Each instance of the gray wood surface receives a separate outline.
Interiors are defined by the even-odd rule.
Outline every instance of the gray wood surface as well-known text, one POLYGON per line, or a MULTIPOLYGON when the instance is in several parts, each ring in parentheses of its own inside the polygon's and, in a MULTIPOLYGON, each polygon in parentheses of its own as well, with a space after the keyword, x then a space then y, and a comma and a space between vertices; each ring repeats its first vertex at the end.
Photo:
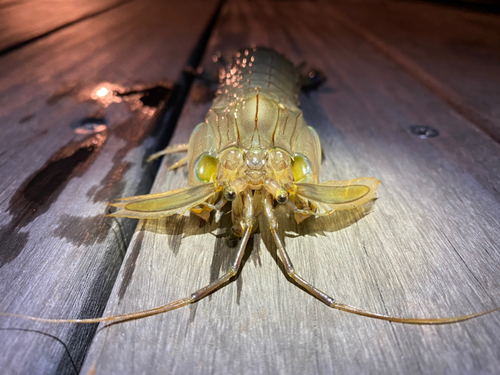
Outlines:
MULTIPOLYGON (((298 273, 321 289, 331 293, 337 300, 376 312, 409 317, 442 317, 466 314, 500 306, 500 241, 499 145, 446 101, 401 67, 399 63, 339 18, 337 4, 314 2, 268 2, 235 0, 226 2, 207 51, 206 67, 214 50, 228 51, 255 43, 277 49, 298 64, 301 60, 324 71, 329 80, 322 88, 301 98, 306 121, 318 130, 323 146, 322 180, 375 176, 381 180, 379 198, 370 211, 343 212, 324 219, 309 219, 298 226, 281 211, 281 232, 298 273), (410 133, 411 124, 432 126, 441 132, 438 138, 422 139, 410 133)), ((380 321, 332 310, 287 281, 276 260, 276 251, 263 220, 260 234, 253 235, 243 269, 236 281, 194 305, 161 315, 107 327, 97 332, 82 372, 92 374, 135 373, 154 374, 259 373, 270 374, 311 373, 430 374, 494 374, 500 369, 500 315, 496 313, 459 324, 439 326, 413 326, 380 321)), ((225 240, 231 223, 228 214, 205 225, 195 217, 173 218, 139 223, 108 304, 106 315, 143 310, 182 298, 220 276, 235 257, 234 251, 225 240)), ((202 120, 210 103, 200 103, 200 87, 193 92, 183 112, 172 143, 186 143, 193 127, 202 120)), ((186 170, 168 171, 166 167, 181 156, 166 157, 154 183, 153 193, 186 186, 186 170)))
POLYGON ((430 90, 449 104, 460 114, 500 143, 500 59, 500 15, 469 11, 465 9, 431 5, 423 2, 377 0, 361 2, 336 2, 333 16, 367 38, 380 51, 388 55, 410 74, 430 90))
MULTIPOLYGON (((143 106, 139 94, 126 96, 109 105, 92 99, 93 92, 104 86, 124 92, 164 85, 167 89, 179 77, 189 56, 216 7, 217 1, 193 1, 186 3, 155 1, 135 1, 67 28, 0 58, 0 122, 1 126, 0 159, 0 311, 43 317, 59 318, 99 316, 103 310, 137 221, 121 222, 105 217, 107 202, 119 196, 147 193, 151 187, 154 171, 144 160, 152 151, 158 135, 151 133, 158 116, 158 107, 143 106), (76 134, 74 129, 85 118, 106 119, 107 130, 93 134, 76 134)), ((73 374, 80 368, 96 326, 43 325, 12 318, 0 317, 0 374, 73 374)))
POLYGON ((39 36, 67 24, 102 11, 113 6, 125 2, 122 0, 60 0, 53 1, 41 0, 8 1, 4 0, 0 2, 0 50, 4 49, 25 41, 39 36))

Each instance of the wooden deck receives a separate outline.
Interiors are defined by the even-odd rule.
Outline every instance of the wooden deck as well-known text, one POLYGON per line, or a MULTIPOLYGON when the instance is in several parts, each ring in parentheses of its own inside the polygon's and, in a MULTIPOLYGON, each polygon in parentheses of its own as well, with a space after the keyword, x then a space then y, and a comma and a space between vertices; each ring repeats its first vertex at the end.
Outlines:
MULTIPOLYGON (((208 72, 216 69, 211 56, 254 44, 275 48, 297 64, 303 61, 327 74, 327 83, 300 97, 306 121, 318 131, 323 145, 322 181, 371 176, 380 178, 379 197, 371 207, 306 221, 298 226, 280 209, 280 232, 298 273, 338 301, 383 314, 410 317, 448 317, 500 307, 500 16, 425 2, 380 0, 343 2, 227 0, 219 10, 219 1, 136 1, 64 2, 69 10, 15 18, 24 11, 0 6, 0 19, 11 19, 11 24, 2 24, 0 43, 0 206, 0 311, 49 318, 82 318, 112 315, 147 309, 184 297, 225 273, 236 252, 226 240, 231 223, 228 214, 204 224, 192 216, 144 222, 106 218, 106 202, 118 197, 164 191, 186 186, 186 169, 171 171, 166 168, 184 155, 171 155, 158 164, 146 164, 145 158, 164 143, 185 143, 210 106, 210 91, 197 81, 183 100, 191 80, 181 71, 188 62, 195 66, 206 43, 205 53, 200 63, 208 72), (420 137, 421 128, 437 130, 438 137, 420 137), (216 11, 219 15, 213 28, 209 25, 216 11), (125 95, 110 95, 113 89, 125 95)), ((494 374, 500 372, 500 312, 454 325, 418 326, 386 322, 330 309, 286 279, 264 219, 260 230, 249 243, 243 267, 236 280, 196 304, 165 314, 110 326, 38 323, 0 315, 0 367, 2 374, 223 374, 334 374, 494 374)))

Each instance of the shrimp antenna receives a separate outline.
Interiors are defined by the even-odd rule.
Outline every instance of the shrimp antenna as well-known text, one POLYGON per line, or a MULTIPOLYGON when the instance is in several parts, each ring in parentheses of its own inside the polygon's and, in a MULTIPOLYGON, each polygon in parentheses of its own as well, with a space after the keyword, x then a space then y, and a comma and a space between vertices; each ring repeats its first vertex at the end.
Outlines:
POLYGON ((272 205, 272 197, 268 194, 263 201, 263 205, 264 211, 269 223, 269 228, 277 248, 278 254, 287 274, 293 281, 310 294, 330 307, 336 309, 355 314, 378 319, 383 320, 400 323, 422 325, 450 324, 468 320, 500 310, 500 307, 489 310, 462 316, 442 318, 408 318, 385 315, 371 312, 349 305, 337 302, 333 298, 315 287, 296 273, 292 262, 288 254, 285 249, 284 245, 277 232, 277 222, 272 205))
POLYGON ((53 319, 41 318, 9 313, 0 313, 0 315, 26 319, 38 322, 49 323, 71 323, 88 324, 103 323, 107 322, 113 324, 147 317, 171 311, 199 301, 205 297, 218 289, 236 275, 241 266, 246 247, 252 231, 252 226, 247 226, 237 252, 236 258, 227 272, 216 280, 208 285, 191 294, 188 298, 184 298, 158 307, 142 311, 107 317, 84 319, 53 319))

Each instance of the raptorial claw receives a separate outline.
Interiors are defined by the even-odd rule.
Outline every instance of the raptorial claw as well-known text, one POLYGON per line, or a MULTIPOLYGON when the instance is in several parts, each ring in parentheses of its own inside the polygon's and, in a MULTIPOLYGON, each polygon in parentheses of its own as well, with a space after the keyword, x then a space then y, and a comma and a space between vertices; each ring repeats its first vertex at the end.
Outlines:
POLYGON ((173 190, 165 193, 154 194, 138 196, 119 199, 117 203, 108 203, 110 206, 118 208, 119 210, 106 216, 116 217, 143 218, 155 219, 182 213, 202 203, 219 191, 217 185, 213 183, 207 183, 205 184, 173 190))
POLYGON ((364 177, 346 181, 328 181, 320 184, 302 183, 295 184, 292 188, 297 196, 310 202, 314 205, 323 208, 326 214, 330 214, 338 210, 351 209, 359 206, 371 200, 376 198, 376 192, 377 188, 380 183, 378 179, 370 177, 364 177))

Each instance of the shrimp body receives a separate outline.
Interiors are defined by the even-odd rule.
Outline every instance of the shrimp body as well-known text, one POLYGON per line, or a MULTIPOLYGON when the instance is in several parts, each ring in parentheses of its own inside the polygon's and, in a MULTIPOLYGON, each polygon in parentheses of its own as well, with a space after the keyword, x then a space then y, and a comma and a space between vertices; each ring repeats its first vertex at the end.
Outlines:
POLYGON ((320 166, 321 149, 319 139, 315 131, 306 125, 301 111, 298 107, 300 89, 298 72, 290 62, 273 50, 263 49, 246 49, 236 53, 229 67, 220 70, 220 85, 214 102, 206 117, 205 121, 194 130, 189 143, 188 157, 189 185, 196 185, 208 182, 212 178, 222 187, 237 196, 248 187, 255 191, 264 187, 274 198, 282 199, 287 191, 286 186, 292 184, 296 179, 293 173, 293 167, 299 167, 294 161, 297 156, 302 168, 300 177, 303 182, 317 183, 320 166), (211 177, 207 172, 206 165, 212 165, 211 171, 216 173, 211 177))

